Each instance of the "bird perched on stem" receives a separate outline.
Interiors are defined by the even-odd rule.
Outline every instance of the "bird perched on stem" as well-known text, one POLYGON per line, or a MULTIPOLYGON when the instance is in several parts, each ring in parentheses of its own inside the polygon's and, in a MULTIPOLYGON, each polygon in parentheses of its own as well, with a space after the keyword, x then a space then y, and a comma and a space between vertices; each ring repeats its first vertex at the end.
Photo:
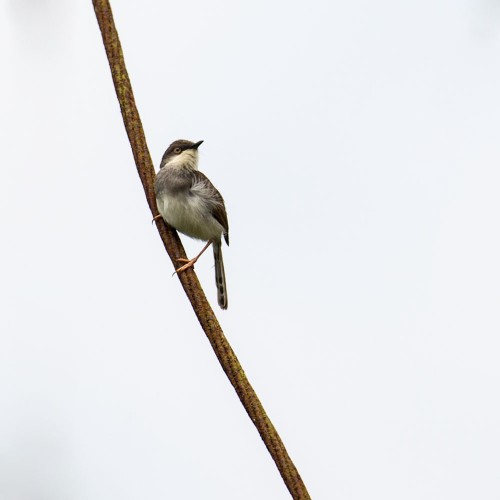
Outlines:
POLYGON ((203 141, 193 142, 185 140, 176 140, 168 148, 163 156, 155 182, 155 191, 158 210, 161 217, 170 225, 187 236, 207 242, 199 254, 192 259, 177 259, 185 264, 175 271, 180 273, 192 266, 209 246, 213 245, 218 304, 223 309, 227 309, 228 301, 221 245, 222 235, 229 246, 228 221, 223 198, 207 177, 198 170, 199 147, 203 141))

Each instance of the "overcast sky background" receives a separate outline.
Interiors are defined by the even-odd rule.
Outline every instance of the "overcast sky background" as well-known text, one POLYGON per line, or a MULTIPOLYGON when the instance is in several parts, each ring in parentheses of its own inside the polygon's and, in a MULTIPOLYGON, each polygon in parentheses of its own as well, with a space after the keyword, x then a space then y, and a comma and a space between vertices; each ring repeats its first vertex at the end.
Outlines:
MULTIPOLYGON (((491 0, 341 1, 113 2, 115 19, 155 166, 170 142, 178 138, 203 140, 200 166, 226 198, 232 245, 224 250, 229 296, 228 312, 217 309, 211 254, 204 255, 195 268, 243 366, 315 499, 498 499, 500 495, 500 362, 500 239, 498 230, 500 169, 500 2, 491 0)), ((0 496, 1 500, 286 499, 290 496, 258 435, 217 362, 180 287, 151 220, 126 137, 91 2, 59 0, 0 0, 2 175, 0 185, 1 258, 0 263, 0 496)), ((184 239, 191 256, 201 244, 184 239)))

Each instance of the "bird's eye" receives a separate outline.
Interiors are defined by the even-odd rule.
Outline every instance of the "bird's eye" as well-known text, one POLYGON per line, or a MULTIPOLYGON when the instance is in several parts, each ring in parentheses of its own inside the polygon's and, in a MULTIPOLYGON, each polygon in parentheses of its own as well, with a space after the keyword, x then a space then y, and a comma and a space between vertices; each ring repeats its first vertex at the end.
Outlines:
POLYGON ((174 150, 175 155, 176 154, 180 154, 182 150, 180 147, 176 147, 174 150))

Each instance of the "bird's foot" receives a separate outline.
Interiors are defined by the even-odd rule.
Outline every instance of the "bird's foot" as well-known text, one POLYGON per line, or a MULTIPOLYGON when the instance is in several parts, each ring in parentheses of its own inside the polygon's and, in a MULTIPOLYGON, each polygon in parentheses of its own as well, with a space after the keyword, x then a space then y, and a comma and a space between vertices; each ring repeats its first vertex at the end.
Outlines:
POLYGON ((162 218, 161 214, 156 215, 154 218, 153 218, 151 222, 152 224, 157 220, 162 218))
POLYGON ((172 276, 179 273, 184 271, 189 268, 192 268, 199 258, 212 243, 212 242, 213 241, 209 240, 201 251, 197 256, 192 259, 179 258, 175 259, 180 262, 184 262, 185 264, 175 271, 172 276))
POLYGON ((196 257, 192 259, 187 259, 181 258, 175 259, 179 262, 184 262, 185 264, 179 268, 175 270, 175 271, 172 276, 179 273, 184 271, 189 268, 193 267, 194 269, 194 265, 198 259, 199 256, 196 257))

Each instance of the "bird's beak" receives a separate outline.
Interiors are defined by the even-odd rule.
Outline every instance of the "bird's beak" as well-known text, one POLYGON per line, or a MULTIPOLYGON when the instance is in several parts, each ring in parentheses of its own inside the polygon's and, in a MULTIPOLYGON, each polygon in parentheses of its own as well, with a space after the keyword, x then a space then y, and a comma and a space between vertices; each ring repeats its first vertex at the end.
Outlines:
POLYGON ((200 141, 199 141, 193 144, 191 148, 197 150, 200 145, 205 141, 202 140, 200 141))

